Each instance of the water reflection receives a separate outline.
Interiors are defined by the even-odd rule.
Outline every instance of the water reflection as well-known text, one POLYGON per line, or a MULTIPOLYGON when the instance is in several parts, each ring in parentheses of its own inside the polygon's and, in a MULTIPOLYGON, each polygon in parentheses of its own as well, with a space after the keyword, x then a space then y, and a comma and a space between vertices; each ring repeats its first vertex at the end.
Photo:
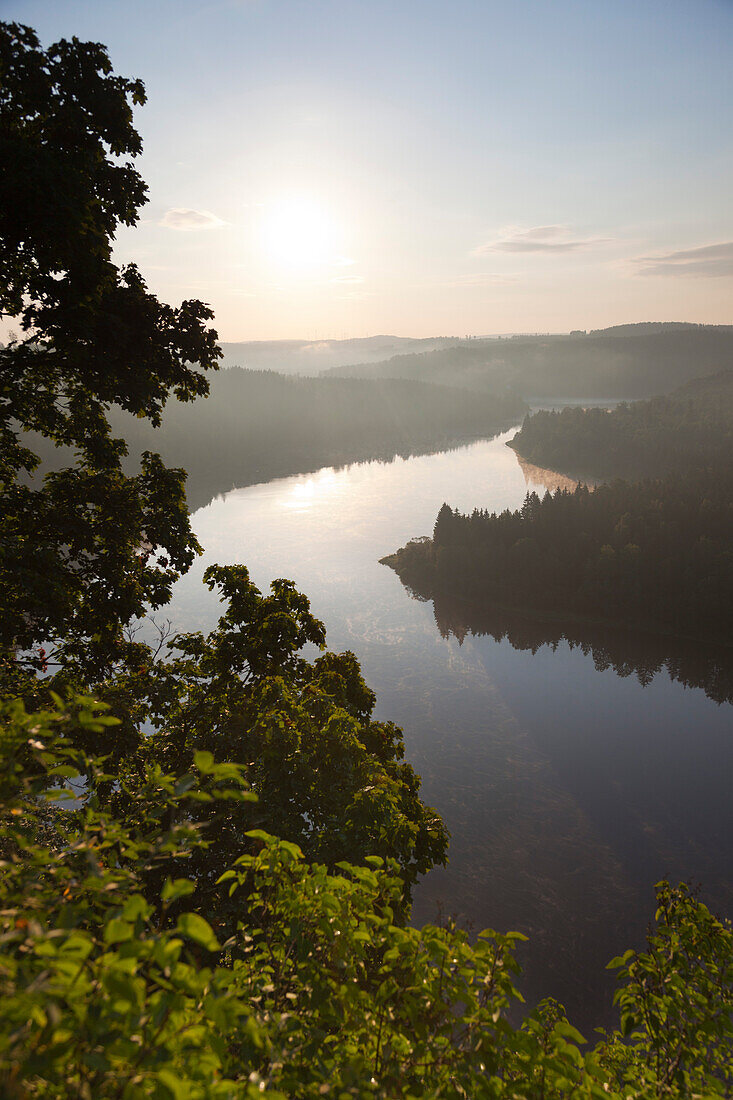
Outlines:
POLYGON ((577 487, 578 481, 558 472, 539 467, 529 462, 517 455, 517 460, 524 477, 528 491, 536 491, 538 486, 553 493, 559 489, 571 491, 577 487))
MULTIPOLYGON (((641 686, 648 686, 656 675, 665 670, 671 680, 690 688, 699 688, 716 703, 733 703, 733 649, 716 647, 671 637, 654 635, 617 627, 562 620, 543 621, 529 615, 492 608, 481 608, 441 595, 435 597, 433 602, 436 625, 442 637, 455 636, 461 644, 468 633, 489 636, 497 642, 508 641, 515 650, 527 650, 534 654, 545 645, 555 650, 564 641, 571 650, 576 647, 591 657, 596 671, 611 669, 620 677, 635 676, 641 686)), ((426 595, 410 590, 417 599, 426 599, 426 595)))
POLYGON ((322 506, 330 501, 328 499, 338 494, 339 484, 335 470, 331 468, 325 468, 313 475, 297 480, 293 485, 288 482, 278 506, 284 509, 301 513, 307 512, 316 506, 322 506))
MULTIPOLYGON (((447 910, 469 924, 519 928, 531 938, 523 951, 523 989, 529 1000, 551 992, 567 1004, 581 1028, 613 1023, 611 977, 603 967, 622 946, 640 944, 651 913, 651 886, 662 878, 703 884, 705 901, 724 914, 733 908, 733 803, 728 795, 733 771, 733 742, 728 704, 733 700, 733 652, 616 629, 575 623, 543 622, 516 613, 478 608, 442 597, 431 604, 438 636, 459 651, 471 669, 472 706, 460 700, 466 735, 450 745, 451 762, 433 751, 425 789, 431 796, 437 776, 451 785, 447 816, 454 834, 450 865, 425 879, 415 913, 420 921, 447 910), (480 689, 482 671, 489 676, 494 692, 480 689), (710 702, 703 708, 698 690, 679 695, 680 688, 702 690, 710 702)), ((420 592, 409 593, 429 606, 420 592)))

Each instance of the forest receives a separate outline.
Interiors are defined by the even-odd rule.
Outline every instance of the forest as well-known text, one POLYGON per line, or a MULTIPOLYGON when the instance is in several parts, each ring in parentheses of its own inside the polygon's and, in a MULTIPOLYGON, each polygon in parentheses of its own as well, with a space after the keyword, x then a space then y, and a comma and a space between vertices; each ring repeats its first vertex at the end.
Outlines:
POLYGON ((601 479, 612 477, 675 477, 693 470, 720 471, 723 476, 733 467, 733 369, 728 368, 713 375, 694 379, 668 395, 632 403, 622 402, 613 409, 567 407, 559 411, 539 411, 525 418, 521 429, 510 443, 520 456, 536 465, 588 478, 601 479))
MULTIPOLYGON (((66 1097, 87 1100, 286 1098, 622 1098, 731 1094, 733 933, 685 887, 658 883, 656 921, 646 946, 610 960, 618 979, 618 1030, 585 1041, 553 1000, 523 1009, 514 954, 517 934, 409 924, 411 887, 419 876, 446 858, 448 836, 439 815, 420 800, 420 780, 405 759, 401 729, 374 716, 375 700, 352 653, 332 654, 306 596, 282 578, 260 593, 243 565, 208 568, 203 582, 221 597, 223 615, 211 633, 161 634, 156 645, 137 639, 134 622, 165 603, 200 549, 191 528, 182 472, 147 451, 136 474, 124 470, 126 447, 107 419, 111 405, 156 427, 168 402, 204 399, 221 354, 210 308, 194 299, 175 307, 157 300, 135 265, 116 266, 111 249, 119 226, 135 226, 147 189, 134 163, 143 148, 132 112, 146 101, 143 83, 116 75, 104 46, 74 38, 44 48, 31 28, 3 22, 0 26, 0 310, 17 321, 22 335, 0 351, 0 1088, 7 1100, 66 1097), (66 449, 72 464, 29 481, 38 464, 28 432, 66 449)), ((461 522, 443 512, 439 534, 451 541, 461 522)), ((535 522, 544 505, 531 500, 519 522, 535 522)))
POLYGON ((720 471, 713 476, 697 471, 673 481, 649 479, 634 483, 616 480, 592 490, 585 486, 540 496, 529 492, 521 510, 496 514, 478 510, 463 516, 444 503, 436 520, 432 540, 413 542, 384 559, 408 586, 431 594, 444 593, 484 605, 531 609, 540 614, 553 613, 724 644, 729 642, 733 610, 733 513, 730 475, 720 471))

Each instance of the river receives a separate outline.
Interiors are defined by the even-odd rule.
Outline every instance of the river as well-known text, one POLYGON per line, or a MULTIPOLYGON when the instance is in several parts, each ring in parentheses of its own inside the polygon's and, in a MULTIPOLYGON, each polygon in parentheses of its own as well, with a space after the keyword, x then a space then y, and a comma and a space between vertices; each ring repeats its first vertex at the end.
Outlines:
POLYGON ((428 535, 443 501, 463 510, 517 508, 528 490, 545 491, 545 472, 521 464, 506 443, 516 430, 440 454, 322 470, 233 491, 193 514, 193 526, 206 553, 177 585, 167 615, 180 630, 211 629, 220 606, 200 581, 207 564, 243 562, 261 589, 276 577, 290 577, 310 597, 313 612, 326 623, 329 648, 353 650, 378 698, 377 717, 393 719, 404 728, 407 756, 423 779, 422 797, 441 812, 452 835, 448 867, 435 869, 417 888, 413 917, 417 923, 453 916, 475 932, 486 926, 522 931, 530 937, 519 956, 525 971, 520 985, 528 1000, 552 994, 565 1004, 571 1020, 585 1030, 612 1022, 613 981, 604 964, 628 946, 640 946, 654 911, 653 884, 662 878, 700 882, 704 899, 723 912, 733 913, 733 797, 733 727, 730 704, 715 702, 715 692, 688 684, 727 683, 728 669, 715 655, 704 656, 699 677, 686 675, 700 655, 662 660, 652 641, 635 638, 585 639, 578 646, 521 622, 495 629, 448 609, 415 600, 379 559, 418 535, 428 535))

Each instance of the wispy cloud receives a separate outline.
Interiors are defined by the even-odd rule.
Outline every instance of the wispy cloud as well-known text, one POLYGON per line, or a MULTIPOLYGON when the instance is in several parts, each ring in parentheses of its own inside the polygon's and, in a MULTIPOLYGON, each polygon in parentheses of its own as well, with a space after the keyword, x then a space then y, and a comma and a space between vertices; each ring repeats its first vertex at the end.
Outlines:
POLYGON ((574 236, 567 225, 547 225, 527 228, 508 226, 501 230, 495 239, 478 246, 473 250, 472 255, 481 256, 497 252, 522 253, 563 253, 577 251, 605 242, 608 238, 574 236))
POLYGON ((361 284, 365 281, 363 277, 355 275, 334 276, 330 281, 331 283, 341 285, 354 285, 361 284))
POLYGON ((225 224, 220 218, 208 211, 183 208, 172 208, 165 213, 159 224, 163 227, 179 231, 197 231, 220 227, 225 224))
POLYGON ((343 256, 338 256, 332 260, 332 265, 338 267, 347 267, 355 265, 358 262, 354 259, 349 257, 343 256))
POLYGON ((677 277, 685 276, 708 277, 733 277, 733 241, 720 243, 666 253, 661 255, 640 257, 636 261, 638 273, 644 275, 670 276, 677 277))

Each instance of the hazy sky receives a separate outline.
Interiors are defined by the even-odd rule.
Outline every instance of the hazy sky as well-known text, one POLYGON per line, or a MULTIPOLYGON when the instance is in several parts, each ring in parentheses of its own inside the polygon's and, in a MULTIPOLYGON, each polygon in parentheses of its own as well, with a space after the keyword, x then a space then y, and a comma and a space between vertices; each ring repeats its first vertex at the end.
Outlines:
POLYGON ((359 336, 386 332, 416 336, 564 330, 646 320, 733 323, 733 0, 225 0, 0 0, 1 17, 33 25, 45 44, 73 35, 106 43, 117 72, 144 79, 150 99, 135 117, 146 146, 139 167, 151 190, 139 227, 119 235, 117 259, 137 261, 154 291, 170 303, 197 296, 213 305, 222 340, 359 336))

